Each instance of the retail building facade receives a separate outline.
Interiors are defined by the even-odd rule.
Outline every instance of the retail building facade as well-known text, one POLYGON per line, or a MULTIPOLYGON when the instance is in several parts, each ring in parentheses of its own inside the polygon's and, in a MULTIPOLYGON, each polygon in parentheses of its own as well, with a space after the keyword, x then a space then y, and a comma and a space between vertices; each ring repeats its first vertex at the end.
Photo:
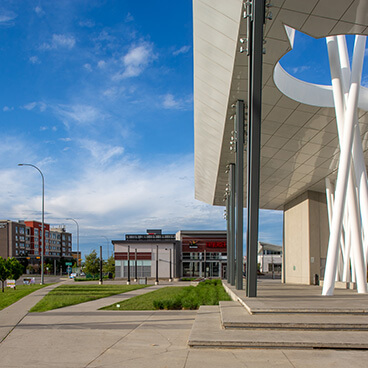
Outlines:
POLYGON ((226 231, 180 231, 175 234, 162 234, 162 230, 147 230, 147 234, 126 234, 125 240, 113 240, 115 259, 115 276, 118 278, 128 278, 128 263, 130 268, 130 277, 134 279, 136 274, 138 278, 145 277, 156 277, 156 269, 158 269, 158 278, 170 278, 170 274, 173 278, 188 277, 226 277, 226 256, 227 252, 226 231))

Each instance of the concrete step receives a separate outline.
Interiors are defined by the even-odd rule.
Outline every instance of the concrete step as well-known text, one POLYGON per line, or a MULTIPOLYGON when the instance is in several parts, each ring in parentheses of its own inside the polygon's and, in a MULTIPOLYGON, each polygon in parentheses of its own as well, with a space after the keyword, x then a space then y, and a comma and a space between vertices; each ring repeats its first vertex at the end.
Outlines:
POLYGON ((332 349, 368 349, 368 331, 327 331, 329 330, 318 331, 314 330, 302 331, 290 329, 286 330, 250 329, 243 330, 239 329, 230 330, 221 328, 220 306, 201 306, 197 314, 188 342, 189 346, 195 348, 294 348, 299 349, 303 348, 332 349))
POLYGON ((368 314, 359 315, 355 314, 341 314, 293 313, 285 314, 276 313, 254 314, 252 315, 239 303, 231 301, 224 301, 220 303, 221 325, 226 329, 246 329, 299 330, 307 330, 356 331, 368 331, 368 314))

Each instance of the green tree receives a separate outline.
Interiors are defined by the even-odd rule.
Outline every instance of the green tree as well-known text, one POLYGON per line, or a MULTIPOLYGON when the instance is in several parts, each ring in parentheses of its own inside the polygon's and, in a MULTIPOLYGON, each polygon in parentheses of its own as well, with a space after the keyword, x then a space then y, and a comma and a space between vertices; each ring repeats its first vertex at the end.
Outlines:
POLYGON ((85 256, 85 262, 84 269, 85 273, 92 274, 90 275, 97 276, 99 272, 99 267, 100 260, 98 256, 97 258, 97 253, 94 249, 91 253, 85 256))
POLYGON ((20 278, 24 272, 24 268, 23 266, 17 259, 13 258, 8 258, 6 262, 7 267, 9 271, 9 278, 16 280, 20 278))
POLYGON ((9 269, 8 269, 7 265, 7 261, 1 257, 0 258, 0 280, 2 283, 2 292, 4 292, 4 285, 5 281, 10 275, 9 269))
POLYGON ((103 272, 106 273, 111 273, 114 279, 115 275, 115 263, 114 256, 110 256, 107 261, 107 262, 104 263, 103 268, 103 272))

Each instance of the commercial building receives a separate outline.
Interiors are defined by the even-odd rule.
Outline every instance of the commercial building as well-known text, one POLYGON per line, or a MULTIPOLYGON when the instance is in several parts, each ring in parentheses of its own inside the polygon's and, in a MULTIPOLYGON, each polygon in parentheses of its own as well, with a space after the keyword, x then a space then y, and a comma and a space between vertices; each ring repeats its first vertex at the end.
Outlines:
POLYGON ((169 278, 171 274, 172 278, 180 278, 180 252, 179 243, 176 239, 175 234, 162 234, 162 230, 147 230, 147 234, 126 234, 125 240, 113 240, 115 263, 115 277, 120 278, 128 278, 129 275, 133 280, 137 275, 137 278, 147 277, 151 278, 156 277, 156 271, 158 278, 169 278))
MULTIPOLYGON (((243 257, 243 208, 247 207, 248 215, 245 225, 247 248, 247 296, 257 296, 258 225, 259 209, 281 210, 284 214, 283 281, 287 283, 313 284, 316 278, 324 279, 323 295, 332 295, 336 279, 344 282, 355 281, 359 292, 367 293, 368 225, 368 194, 367 173, 368 151, 368 89, 360 85, 368 24, 368 2, 356 0, 343 1, 321 0, 271 1, 271 8, 262 0, 245 1, 239 0, 193 0, 194 49, 195 186, 195 198, 209 204, 222 206, 225 196, 228 214, 230 247, 235 262, 241 264, 243 257), (298 80, 286 72, 278 61, 294 47, 296 30, 318 39, 325 38, 331 68, 325 73, 332 76, 331 86, 323 86, 298 80), (356 35, 353 55, 348 55, 344 34, 356 35)), ((229 281, 239 289, 243 289, 239 266, 235 278, 229 281)))
POLYGON ((226 277, 226 250, 227 244, 225 231, 180 231, 175 234, 163 234, 161 230, 147 230, 147 234, 126 234, 125 240, 113 240, 115 260, 115 276, 122 278, 135 278, 136 274, 138 278, 147 277, 155 278, 157 269, 159 278, 202 277, 226 277), (130 268, 130 273, 128 276, 128 263, 130 268))
POLYGON ((181 277, 215 277, 226 278, 227 258, 227 235, 225 231, 193 231, 181 230, 176 235, 176 239, 180 242, 181 256, 181 277))
POLYGON ((258 260, 259 268, 260 272, 265 273, 277 273, 281 275, 282 267, 282 246, 267 243, 263 242, 258 242, 258 260))

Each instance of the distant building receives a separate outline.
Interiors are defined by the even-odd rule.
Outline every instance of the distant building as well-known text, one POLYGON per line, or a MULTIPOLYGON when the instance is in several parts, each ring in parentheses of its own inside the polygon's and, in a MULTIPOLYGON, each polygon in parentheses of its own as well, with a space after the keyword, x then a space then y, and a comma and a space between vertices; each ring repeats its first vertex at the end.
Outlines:
POLYGON ((0 220, 0 256, 4 258, 13 257, 27 256, 31 254, 34 254, 31 246, 30 235, 29 237, 30 230, 22 220, 18 222, 7 220, 0 220))
MULTIPOLYGON (((31 264, 40 263, 42 244, 42 223, 37 221, 22 221, 0 220, 0 256, 4 258, 12 257, 19 258, 24 258, 29 260, 31 264)), ((50 228, 50 225, 45 223, 44 226, 45 237, 44 250, 44 258, 59 260, 61 258, 72 258, 72 234, 66 231, 64 227, 50 228)))
POLYGON ((137 271, 137 278, 148 277, 155 277, 156 273, 156 266, 158 263, 158 278, 169 278, 170 274, 170 265, 171 267, 171 274, 173 278, 179 277, 180 271, 180 250, 179 243, 176 239, 175 234, 162 234, 162 230, 147 230, 147 234, 126 234, 125 240, 113 240, 115 263, 115 277, 120 278, 128 278, 128 263, 130 267, 130 275, 131 279, 135 279, 135 272, 137 271))
POLYGON ((171 274, 173 278, 186 277, 226 277, 226 231, 199 231, 195 230, 189 231, 180 231, 175 234, 162 234, 162 230, 147 230, 146 234, 126 234, 125 240, 113 240, 115 255, 115 276, 119 278, 128 278, 128 258, 130 266, 130 276, 133 280, 135 276, 135 260, 137 257, 137 277, 155 277, 156 273, 156 264, 158 259, 158 274, 159 278, 170 278, 170 263, 171 265, 171 274))
POLYGON ((267 243, 258 241, 258 262, 260 265, 260 271, 264 273, 272 272, 281 273, 282 267, 282 246, 267 243))
POLYGON ((209 230, 205 231, 201 230, 181 230, 176 235, 176 239, 180 241, 181 253, 181 277, 218 277, 225 278, 226 276, 227 260, 227 235, 226 231, 219 231, 209 230))
POLYGON ((72 234, 66 231, 65 227, 61 226, 59 227, 55 227, 51 228, 50 234, 49 245, 49 254, 54 256, 56 252, 62 257, 66 257, 73 258, 72 251, 72 234))

